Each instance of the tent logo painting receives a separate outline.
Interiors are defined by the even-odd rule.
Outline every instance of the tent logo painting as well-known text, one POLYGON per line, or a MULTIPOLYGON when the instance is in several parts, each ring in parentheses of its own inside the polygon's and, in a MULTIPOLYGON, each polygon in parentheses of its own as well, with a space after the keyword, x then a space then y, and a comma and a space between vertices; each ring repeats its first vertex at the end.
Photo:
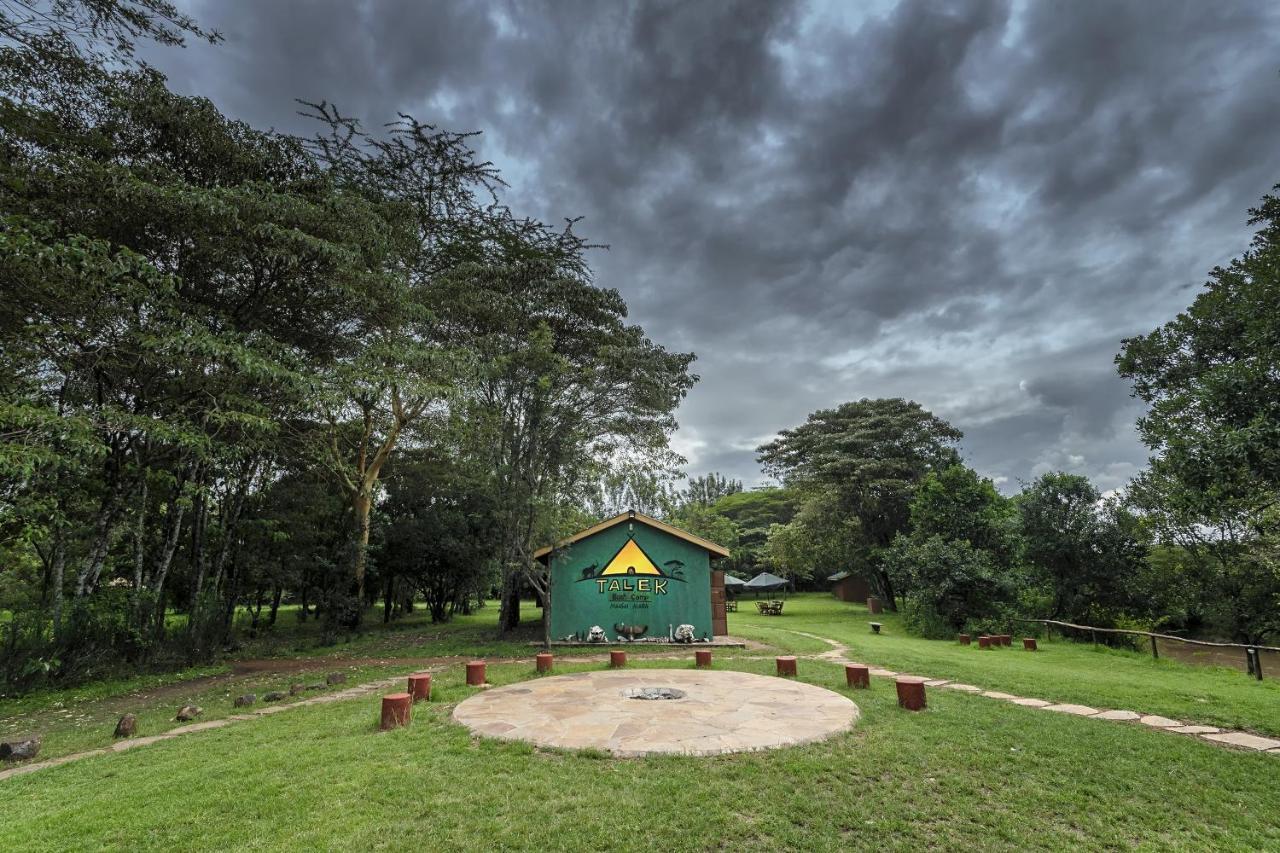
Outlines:
POLYGON ((629 537, 625 543, 598 574, 596 563, 581 570, 581 577, 577 582, 594 581, 600 594, 608 594, 612 606, 633 606, 637 604, 646 604, 650 595, 668 595, 668 585, 672 580, 684 583, 683 573, 684 563, 678 560, 667 561, 661 568, 654 562, 633 537, 629 537))

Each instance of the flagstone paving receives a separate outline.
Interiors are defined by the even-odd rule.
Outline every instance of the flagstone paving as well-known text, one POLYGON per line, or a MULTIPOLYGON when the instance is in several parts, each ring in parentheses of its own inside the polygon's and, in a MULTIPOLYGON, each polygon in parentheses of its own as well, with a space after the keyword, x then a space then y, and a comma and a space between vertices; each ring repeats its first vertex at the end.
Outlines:
POLYGON ((584 672, 517 683, 472 696, 457 705, 452 717, 479 735, 530 742, 542 747, 595 748, 624 758, 665 752, 703 756, 789 746, 824 739, 851 727, 860 715, 857 705, 844 695, 800 681, 733 671, 639 669, 633 670, 584 672), (677 699, 636 699, 628 695, 644 688, 669 688, 685 693, 677 699))

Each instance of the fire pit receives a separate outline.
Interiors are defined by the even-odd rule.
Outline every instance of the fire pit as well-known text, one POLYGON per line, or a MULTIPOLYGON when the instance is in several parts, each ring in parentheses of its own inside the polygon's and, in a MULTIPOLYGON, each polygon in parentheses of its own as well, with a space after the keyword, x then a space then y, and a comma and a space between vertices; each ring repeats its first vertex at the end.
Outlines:
POLYGON ((685 698, 687 694, 683 691, 675 688, 665 687, 647 687, 634 687, 624 690, 622 694, 624 698, 644 700, 676 700, 685 698))
POLYGON ((830 737, 851 727, 859 716, 858 707, 846 696, 799 680, 726 670, 686 669, 606 669, 544 677, 477 693, 456 705, 452 717, 479 735, 528 742, 541 747, 603 750, 620 757, 670 753, 702 756, 790 746, 830 737))

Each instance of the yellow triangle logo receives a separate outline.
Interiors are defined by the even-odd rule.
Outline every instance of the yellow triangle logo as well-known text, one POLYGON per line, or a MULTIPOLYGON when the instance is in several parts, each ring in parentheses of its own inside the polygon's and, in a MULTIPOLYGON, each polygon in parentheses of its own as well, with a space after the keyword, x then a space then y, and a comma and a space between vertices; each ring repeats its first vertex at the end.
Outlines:
POLYGON ((626 543, 600 574, 599 577, 619 575, 641 575, 662 576, 662 572, 657 568, 633 539, 629 539, 626 543))

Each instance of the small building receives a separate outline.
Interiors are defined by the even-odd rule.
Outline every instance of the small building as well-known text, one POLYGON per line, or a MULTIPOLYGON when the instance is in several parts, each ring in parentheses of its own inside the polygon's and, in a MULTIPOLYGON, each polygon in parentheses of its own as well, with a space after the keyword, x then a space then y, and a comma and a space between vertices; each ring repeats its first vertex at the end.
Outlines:
POLYGON ((726 548, 632 510, 601 522, 533 555, 551 568, 550 631, 554 640, 585 639, 592 626, 602 627, 610 640, 669 636, 670 631, 682 624, 692 625, 697 640, 726 634, 724 572, 712 569, 712 561, 730 555, 726 548))
POLYGON ((854 575, 846 571, 842 571, 827 577, 832 584, 832 594, 840 601, 865 603, 872 594, 868 582, 863 578, 854 575))

